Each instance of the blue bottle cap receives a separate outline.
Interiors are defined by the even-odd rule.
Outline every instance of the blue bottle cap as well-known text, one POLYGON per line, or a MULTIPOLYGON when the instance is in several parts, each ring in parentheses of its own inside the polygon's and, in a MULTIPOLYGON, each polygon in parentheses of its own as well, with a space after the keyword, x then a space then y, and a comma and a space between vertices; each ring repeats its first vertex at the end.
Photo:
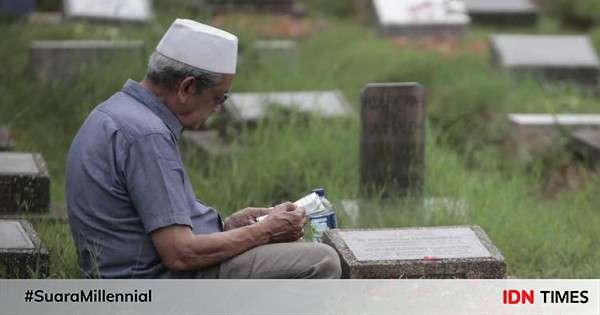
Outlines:
POLYGON ((325 189, 323 188, 316 188, 311 191, 314 193, 315 193, 321 197, 325 197, 325 189))

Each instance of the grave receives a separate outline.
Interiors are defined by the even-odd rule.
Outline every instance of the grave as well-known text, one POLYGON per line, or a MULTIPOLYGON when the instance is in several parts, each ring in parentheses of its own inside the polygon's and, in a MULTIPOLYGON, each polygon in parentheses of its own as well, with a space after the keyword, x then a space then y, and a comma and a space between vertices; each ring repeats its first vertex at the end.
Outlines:
POLYGON ((507 144, 511 150, 517 150, 517 156, 527 162, 531 159, 537 157, 545 156, 562 149, 568 137, 565 137, 570 133, 582 129, 600 129, 600 114, 519 114, 516 113, 508 115, 510 127, 510 132, 507 140, 507 144))
POLYGON ((63 0, 63 9, 65 18, 70 19, 111 22, 146 22, 153 18, 151 0, 105 0, 101 1, 95 0, 63 0))
POLYGON ((0 220, 0 278, 18 278, 47 277, 49 272, 49 255, 47 250, 42 244, 40 239, 30 223, 24 220, 0 220))
POLYGON ((63 16, 62 12, 35 12, 30 15, 29 14, 28 20, 30 23, 39 24, 46 24, 55 25, 60 24, 63 20, 63 16))
POLYGON ((188 151, 192 151, 191 153, 201 152, 210 156, 220 156, 229 153, 231 149, 229 145, 226 144, 224 139, 220 136, 218 131, 214 130, 203 130, 201 131, 186 131, 182 133, 181 142, 183 151, 186 151, 186 156, 188 151))
POLYGON ((401 1, 393 0, 373 0, 373 4, 374 12, 378 22, 379 28, 381 34, 387 36, 428 37, 454 37, 461 36, 471 21, 466 11, 466 7, 462 1, 452 0, 405 0, 401 1))
POLYGON ((8 127, 0 126, 0 152, 3 151, 9 151, 13 150, 15 145, 15 141, 8 127))
POLYGON ((30 14, 34 11, 36 2, 35 0, 0 0, 0 14, 9 16, 18 17, 25 16, 30 14))
POLYGON ((290 65, 297 64, 299 57, 299 52, 298 43, 293 40, 258 40, 253 45, 253 50, 257 53, 258 61, 265 63, 270 63, 280 61, 290 65))
POLYGON ((523 74, 530 74, 547 81, 576 83, 593 88, 598 87, 600 72, 600 63, 591 40, 587 36, 567 35, 493 35, 490 40, 492 65, 513 72, 523 74))
POLYGON ((340 257, 342 268, 342 278, 359 279, 395 279, 404 278, 408 279, 431 278, 501 279, 505 277, 506 267, 503 256, 479 226, 450 226, 444 227, 382 229, 337 229, 326 231, 323 235, 323 242, 331 246, 336 250, 340 257))
POLYGON ((574 132, 571 135, 569 146, 577 155, 581 157, 593 167, 597 167, 600 163, 600 129, 582 129, 574 132))
POLYGON ((377 84, 368 84, 362 92, 361 101, 361 127, 360 160, 361 174, 360 179, 361 191, 366 194, 387 195, 416 196, 421 195, 424 183, 425 155, 425 115, 424 90, 422 86, 417 83, 379 83, 377 84))
POLYGON ((530 0, 463 0, 466 5, 468 13, 473 21, 477 23, 481 23, 500 24, 513 26, 517 25, 522 26, 530 26, 536 24, 538 17, 538 7, 530 0))
POLYGON ((238 10, 249 10, 261 12, 282 13, 292 13, 296 11, 300 2, 293 0, 207 0, 206 3, 213 11, 238 10))
POLYGON ((317 114, 325 118, 348 117, 352 115, 352 109, 343 95, 340 91, 305 91, 303 92, 277 92, 255 93, 233 93, 224 105, 226 113, 234 122, 241 123, 254 123, 262 119, 266 116, 269 107, 276 106, 290 110, 295 110, 301 112, 317 114))
POLYGON ((138 59, 142 60, 146 58, 144 50, 143 43, 138 41, 124 42, 117 42, 94 40, 66 40, 64 41, 33 41, 30 46, 29 55, 29 71, 32 76, 43 82, 51 82, 64 80, 68 79, 84 70, 87 67, 93 66, 108 61, 122 57, 134 56, 138 59))
POLYGON ((22 153, 0 152, 0 215, 20 213, 39 213, 48 211, 50 196, 50 180, 45 161, 40 153, 22 153))

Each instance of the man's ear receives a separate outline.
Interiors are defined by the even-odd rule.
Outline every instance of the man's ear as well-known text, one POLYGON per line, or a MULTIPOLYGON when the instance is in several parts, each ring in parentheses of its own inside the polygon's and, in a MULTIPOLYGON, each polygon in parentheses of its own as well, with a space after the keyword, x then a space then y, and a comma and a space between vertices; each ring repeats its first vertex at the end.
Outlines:
POLYGON ((177 91, 177 95, 179 99, 180 102, 185 103, 189 97, 190 97, 196 94, 196 79, 192 76, 188 76, 182 80, 178 86, 177 91))

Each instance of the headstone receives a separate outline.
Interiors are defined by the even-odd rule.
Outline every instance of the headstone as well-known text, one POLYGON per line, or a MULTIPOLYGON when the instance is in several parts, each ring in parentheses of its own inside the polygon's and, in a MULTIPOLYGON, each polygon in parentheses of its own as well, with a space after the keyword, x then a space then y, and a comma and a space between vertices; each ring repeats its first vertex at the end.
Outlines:
POLYGON ((25 16, 30 14, 34 11, 36 0, 0 0, 0 14, 19 17, 20 16, 25 16))
POLYGON ((342 267, 342 278, 361 279, 435 278, 500 279, 505 278, 506 268, 503 256, 479 226, 451 226, 443 227, 388 229, 337 229, 326 231, 323 236, 323 242, 333 247, 339 254, 342 267))
POLYGON ((61 23, 63 20, 63 14, 60 12, 35 12, 30 15, 29 14, 28 20, 30 23, 41 24, 48 24, 55 25, 61 23))
POLYGON ((223 155, 230 152, 230 146, 225 143, 224 139, 220 136, 218 131, 214 130, 206 130, 202 131, 185 131, 182 135, 182 146, 185 152, 190 150, 188 149, 197 150, 211 156, 216 156, 223 155))
POLYGON ((214 10, 218 11, 229 10, 250 10, 262 12, 285 13, 293 13, 296 9, 298 1, 296 0, 206 0, 207 4, 214 10))
POLYGON ((557 150, 563 148, 564 142, 563 136, 575 131, 582 129, 600 129, 600 114, 516 114, 508 114, 508 119, 510 123, 510 131, 508 142, 512 150, 517 149, 517 157, 527 162, 531 159, 551 154, 557 150))
POLYGON ((463 0, 466 5, 468 13, 474 22, 511 25, 511 26, 520 25, 524 26, 536 24, 538 16, 538 9, 532 0, 463 0))
POLYGON ((253 44, 253 48, 256 52, 260 61, 267 63, 275 61, 285 62, 286 63, 292 65, 297 63, 299 58, 299 52, 298 43, 293 40, 258 40, 253 44))
POLYGON ((43 82, 54 82, 68 79, 82 71, 86 67, 95 65, 117 58, 131 56, 142 59, 146 58, 144 50, 143 43, 138 41, 124 42, 117 42, 94 40, 85 41, 75 40, 68 40, 64 41, 33 41, 30 46, 29 57, 29 71, 34 77, 43 82))
POLYGON ((344 96, 340 91, 306 91, 304 92, 278 92, 256 93, 233 93, 229 99, 225 104, 225 109, 227 113, 235 122, 244 123, 249 123, 256 122, 264 118, 270 106, 279 106, 286 109, 295 110, 300 112, 313 113, 321 116, 325 118, 347 117, 352 115, 352 110, 344 96))
POLYGON ((0 152, 0 214, 33 213, 48 212, 50 196, 50 180, 45 161, 41 155, 37 153, 22 153, 0 152))
POLYGON ((9 151, 13 150, 15 145, 15 141, 11 133, 9 128, 7 127, 0 126, 0 151, 9 151))
POLYGON ((374 11, 379 25, 380 31, 383 35, 390 36, 427 37, 454 37, 462 35, 471 21, 466 11, 466 7, 462 1, 456 0, 405 0, 401 1, 393 0, 373 0, 374 11))
POLYGON ((361 191, 368 194, 389 195, 406 195, 417 196, 421 195, 424 183, 425 153, 425 112, 424 90, 422 86, 417 83, 385 83, 381 84, 368 84, 362 93, 361 102, 361 122, 362 130, 360 146, 361 184, 361 191))
POLYGON ((571 140, 569 145, 572 150, 586 161, 592 166, 597 167, 600 163, 600 129, 584 129, 575 131, 571 135, 571 140))
POLYGON ((491 36, 492 65, 518 73, 532 74, 544 80, 563 82, 571 82, 594 88, 598 86, 600 73, 600 63, 594 47, 588 36, 563 35, 495 35, 491 36))
POLYGON ((105 0, 101 1, 95 0, 63 0, 63 6, 64 14, 67 19, 82 19, 96 21, 131 22, 148 22, 152 17, 152 8, 150 0, 105 0))
POLYGON ((0 278, 28 278, 32 276, 41 277, 47 277, 49 272, 49 255, 47 250, 42 244, 40 239, 30 223, 24 220, 0 220, 0 278))

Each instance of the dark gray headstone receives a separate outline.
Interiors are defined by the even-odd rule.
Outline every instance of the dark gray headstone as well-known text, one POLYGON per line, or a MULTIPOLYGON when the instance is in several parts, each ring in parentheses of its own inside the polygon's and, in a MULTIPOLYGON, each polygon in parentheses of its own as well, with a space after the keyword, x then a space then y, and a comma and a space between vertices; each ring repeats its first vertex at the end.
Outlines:
POLYGON ((34 12, 36 0, 0 0, 0 14, 12 16, 24 16, 34 12))
POLYGON ((47 250, 42 244, 40 239, 30 223, 24 220, 0 220, 0 278, 29 278, 33 276, 38 277, 47 277, 49 270, 49 255, 47 250))
POLYGON ((150 0, 104 0, 100 1, 96 0, 63 0, 63 8, 64 14, 67 19, 81 19, 97 21, 135 22, 148 22, 152 17, 152 6, 150 0))
POLYGON ((50 180, 45 161, 41 155, 36 153, 18 153, 0 152, 0 214, 31 213, 38 213, 48 211, 50 196, 50 180))
POLYGON ((366 193, 389 195, 410 195, 417 196, 421 194, 424 182, 425 154, 425 112, 424 90, 422 86, 417 83, 390 83, 386 84, 368 84, 362 93, 361 102, 361 112, 362 130, 360 148, 361 178, 361 190, 366 193))
POLYGON ((516 25, 532 25, 537 22, 538 14, 538 9, 534 3, 530 0, 462 0, 466 3, 467 10, 474 22, 482 23, 505 24, 513 26, 516 25))
POLYGON ((390 36, 427 37, 431 36, 438 37, 454 37, 462 35, 471 21, 466 11, 466 7, 462 1, 456 0, 405 0, 401 1, 393 0, 373 0, 373 6, 380 30, 383 35, 390 36))
POLYGON ((600 163, 600 129, 584 129, 575 131, 571 135, 571 140, 569 146, 575 153, 579 155, 592 166, 597 167, 600 163))
POLYGON ((15 141, 11 133, 9 128, 7 127, 0 126, 0 151, 9 151, 13 150, 15 145, 15 141))
POLYGON ((588 36, 562 35, 493 35, 491 38, 492 62, 495 66, 515 72, 532 74, 544 80, 577 83, 594 88, 598 86, 600 74, 600 62, 597 56, 596 51, 588 36))
POLYGON ((212 130, 207 130, 203 131, 185 131, 182 135, 182 146, 185 151, 193 151, 197 150, 211 156, 218 156, 230 152, 230 146, 225 143, 224 139, 220 136, 218 131, 212 130))
POLYGON ((563 149, 566 140, 564 136, 568 136, 569 133, 583 129, 600 129, 600 114, 515 114, 508 114, 508 119, 510 123, 510 131, 508 143, 512 150, 516 152, 516 157, 526 163, 543 156, 548 156, 559 150, 563 149))
POLYGON ((279 106, 282 108, 304 112, 317 114, 325 118, 344 117, 352 116, 352 110, 342 93, 338 91, 307 91, 305 92, 284 92, 262 93, 233 93, 228 102, 225 103, 225 109, 227 113, 234 121, 242 123, 259 121, 265 117, 270 106, 279 106))
POLYGON ((342 266, 342 278, 360 279, 421 278, 466 278, 470 279, 481 278, 500 279, 505 277, 506 267, 503 257, 481 228, 477 226, 453 226, 445 227, 390 229, 355 229, 350 230, 336 229, 324 232, 323 242, 333 247, 339 254, 342 266))
POLYGON ((141 60, 146 58, 142 42, 137 41, 129 42, 117 42, 92 40, 88 41, 70 40, 65 41, 32 41, 29 53, 29 71, 31 75, 43 82, 61 81, 69 78, 79 73, 87 67, 97 65, 120 57, 133 56, 141 60))

